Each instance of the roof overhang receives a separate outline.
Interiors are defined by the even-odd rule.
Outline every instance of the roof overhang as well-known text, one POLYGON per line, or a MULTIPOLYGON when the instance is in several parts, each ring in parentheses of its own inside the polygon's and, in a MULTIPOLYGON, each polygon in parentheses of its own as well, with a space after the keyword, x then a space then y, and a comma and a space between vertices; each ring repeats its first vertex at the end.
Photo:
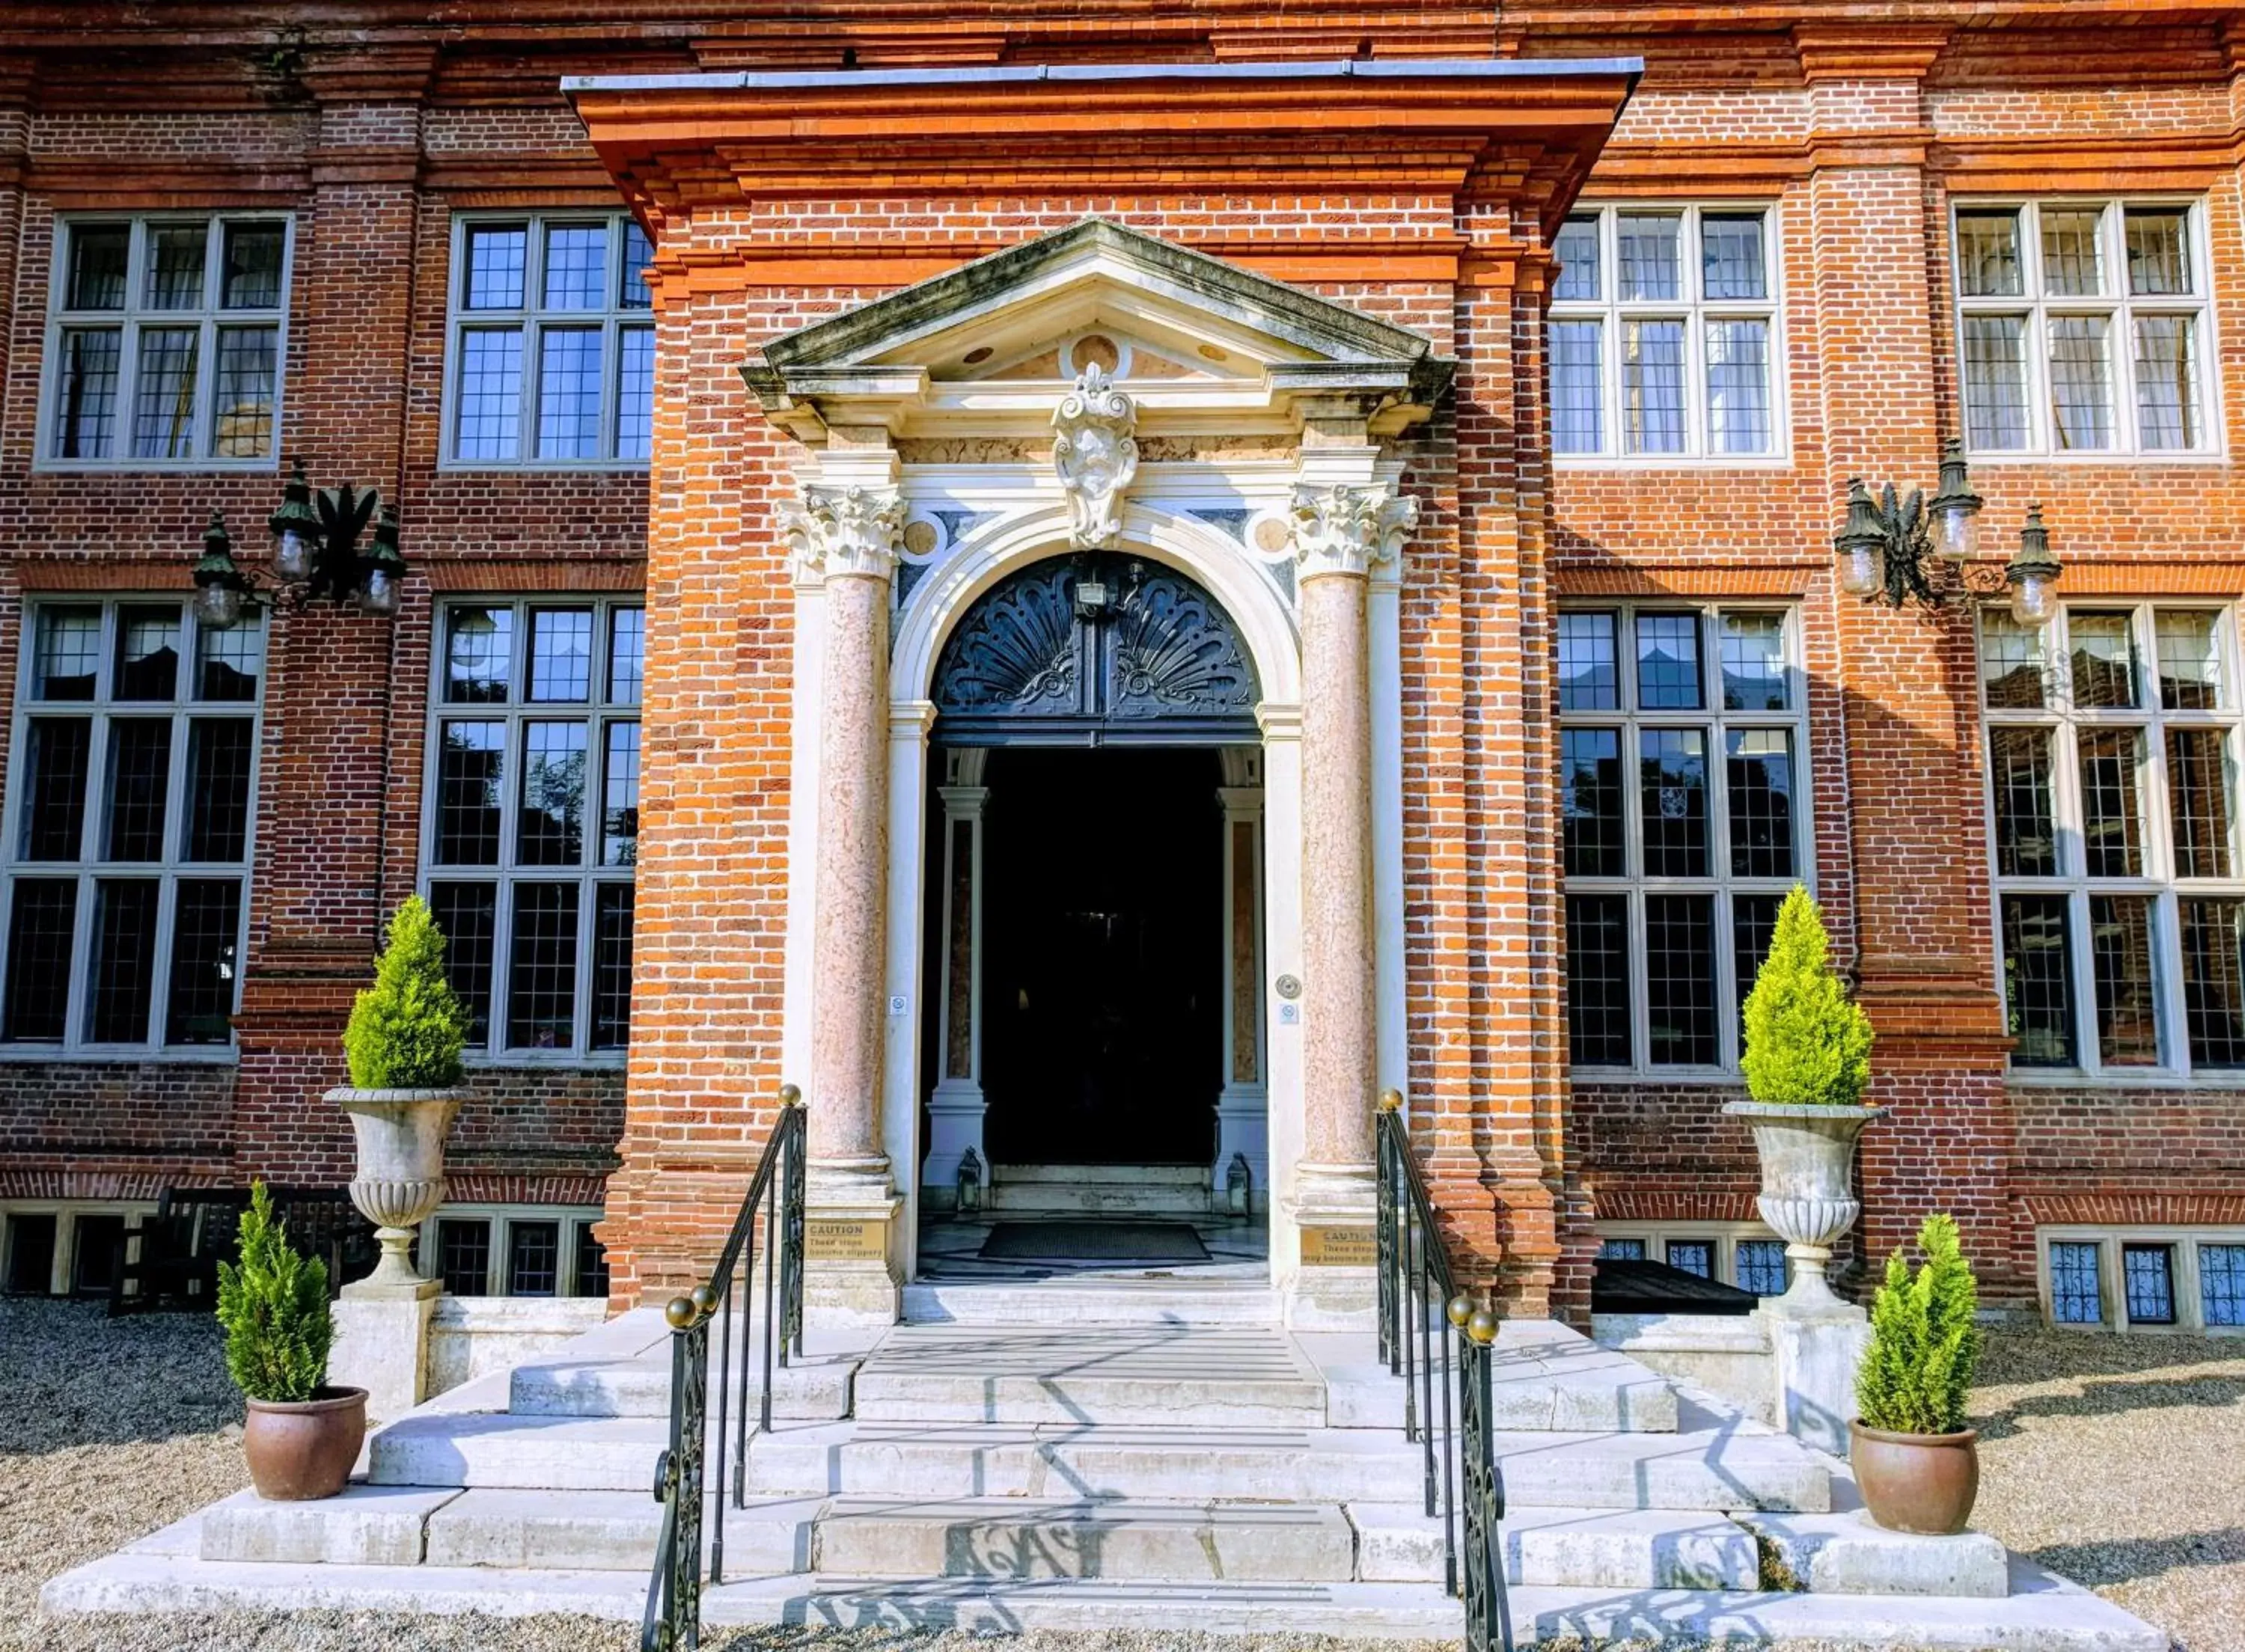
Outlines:
POLYGON ((1334 193, 1528 198, 1550 228, 1565 211, 1642 71, 1638 58, 1573 59, 1357 59, 1317 62, 1017 66, 569 78, 563 83, 600 156, 635 206, 655 222, 695 208, 755 200, 860 197, 888 192, 973 197, 1310 189, 1334 193))

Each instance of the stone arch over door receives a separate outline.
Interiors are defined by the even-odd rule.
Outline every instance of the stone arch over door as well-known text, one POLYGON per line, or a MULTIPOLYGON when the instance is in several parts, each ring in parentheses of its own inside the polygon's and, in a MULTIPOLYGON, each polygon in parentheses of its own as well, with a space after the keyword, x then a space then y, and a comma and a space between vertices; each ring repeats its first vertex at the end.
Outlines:
MULTIPOLYGON (((973 791, 950 784, 940 705, 946 659, 954 641, 969 634, 986 599, 1085 565, 1069 548, 1068 512, 1059 502, 988 523, 913 586, 894 618, 891 682, 889 803, 888 997, 891 1004, 927 999, 914 1013, 891 1016, 885 1053, 884 1144, 914 1217, 923 1194, 920 1172, 935 1141, 921 1139, 921 1014, 945 1015, 939 982, 920 980, 923 925, 945 923, 946 887, 926 879, 930 788, 973 791)), ((1230 745, 1248 761, 1231 788, 1229 828, 1251 820, 1259 862, 1260 950, 1250 978, 1232 984, 1265 1011, 1272 981, 1301 974, 1300 648, 1293 615, 1277 588, 1228 536, 1196 518, 1135 504, 1124 511, 1120 547, 1089 565, 1124 574, 1137 563, 1143 586, 1205 602, 1222 624, 1187 626, 1235 653, 1245 680, 1217 692, 1218 706, 1177 719, 1164 737, 1230 745)), ((1257 1082, 1231 1087, 1219 1103, 1217 1164, 1249 1151, 1259 1203, 1270 1210, 1274 1265, 1293 1248, 1285 1231, 1284 1195, 1303 1144, 1302 1072, 1298 1039, 1261 1037, 1257 1082)), ((914 1267, 917 1221, 905 1221, 899 1232, 914 1267)), ((936 1080, 945 1080, 946 1058, 939 1043, 936 1080)), ((939 1108, 931 1114, 931 1135, 943 1128, 939 1108)))
POLYGON ((1151 559, 1120 552, 1093 552, 1052 558, 1019 568, 984 592, 948 634, 936 664, 932 696, 937 713, 933 738, 939 745, 1253 744, 1261 738, 1254 716, 1261 689, 1246 641, 1223 606, 1191 577, 1151 559))

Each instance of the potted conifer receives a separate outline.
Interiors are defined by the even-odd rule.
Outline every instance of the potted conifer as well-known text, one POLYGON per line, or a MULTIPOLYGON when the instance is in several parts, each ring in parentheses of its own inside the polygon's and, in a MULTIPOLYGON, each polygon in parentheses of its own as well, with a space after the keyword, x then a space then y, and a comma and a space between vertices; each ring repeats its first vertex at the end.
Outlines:
POLYGON ((257 1181, 239 1229, 239 1265, 220 1262, 216 1314, 227 1334, 226 1355, 229 1374, 245 1396, 244 1454, 258 1495, 270 1500, 304 1500, 335 1496, 343 1488, 366 1434, 366 1390, 326 1385, 333 1327, 324 1263, 299 1255, 288 1242, 283 1224, 275 1218, 268 1188, 257 1181))
POLYGON ((1757 1208, 1770 1228, 1786 1241, 1794 1278, 1776 1310, 1794 1316, 1828 1313, 1841 1307, 1826 1279, 1832 1244, 1862 1214, 1850 1175, 1856 1137, 1883 1110, 1863 1105, 1873 1033, 1868 1017, 1848 997, 1828 962, 1828 939, 1818 906, 1799 884, 1782 904, 1769 951, 1745 1005, 1742 1070, 1752 1100, 1733 1101, 1724 1111, 1746 1119, 1755 1139, 1762 1177, 1757 1208))
POLYGON ((1904 1533, 1950 1536, 1966 1529, 1977 1490, 1977 1431, 1965 1426, 1965 1408, 1980 1351, 1976 1282, 1953 1218, 1939 1214, 1927 1218, 1916 1237, 1925 1259, 1914 1276, 1899 1249, 1891 1256, 1870 1312, 1870 1341, 1855 1383, 1859 1417, 1850 1423, 1851 1462, 1869 1515, 1881 1527, 1904 1533))
POLYGON ((376 1226, 383 1253, 374 1274, 363 1284, 376 1290, 416 1288, 420 1283, 409 1256, 415 1229, 444 1200, 444 1142, 465 1093, 460 1087, 468 1017, 444 972, 444 938, 425 902, 415 895, 395 913, 372 986, 358 994, 343 1039, 352 1083, 328 1093, 353 1119, 357 1150, 356 1174, 349 1188, 354 1203, 376 1226))

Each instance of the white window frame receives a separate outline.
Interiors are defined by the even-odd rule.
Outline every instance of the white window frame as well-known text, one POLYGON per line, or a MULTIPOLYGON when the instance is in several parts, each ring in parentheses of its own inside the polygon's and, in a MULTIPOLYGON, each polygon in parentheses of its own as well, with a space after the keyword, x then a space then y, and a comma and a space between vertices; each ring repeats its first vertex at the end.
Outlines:
POLYGON ((1958 421, 1970 457, 1990 463, 2108 464, 2131 458, 2189 464, 2226 459, 2221 383, 2224 369, 2213 299, 2211 247, 2202 196, 2123 195, 1952 197, 1948 220, 1958 421), (2138 313, 2194 315, 2200 369, 2196 388, 2201 442, 2190 448, 2151 448, 2141 443, 2135 383, 2133 323, 2138 313), (2026 316, 2027 444, 2018 448, 1987 448, 1973 444, 1965 369, 1964 321, 1974 315, 2026 316), (2050 383, 2050 321, 2056 316, 2107 316, 2108 382, 2114 399, 2112 447, 2084 450, 2058 444, 2050 383), (2126 208, 2186 209, 2187 241, 2195 291, 2189 296, 2133 296, 2128 290, 2125 230, 2126 208), (2044 207, 2059 210, 2099 209, 2101 259, 2106 297, 2050 296, 2045 290, 2039 213, 2044 207), (1963 214, 2012 210, 2019 213, 2022 294, 2017 296, 1965 296, 1962 288, 1958 220, 1963 214))
MULTIPOLYGON (((1763 199, 1679 203, 1659 200, 1581 201, 1569 220, 1594 215, 1597 219, 1604 295, 1597 300, 1559 300, 1556 279, 1546 322, 1547 393, 1551 324, 1570 321, 1598 321, 1603 324, 1600 369, 1603 444, 1597 453, 1552 450, 1553 462, 1559 469, 1644 469, 1679 467, 1772 468, 1792 464, 1780 209, 1777 201, 1763 199), (1623 436, 1622 328, 1627 322, 1680 319, 1685 324, 1685 449, 1673 454, 1627 452, 1623 436), (1719 452, 1711 448, 1706 354, 1706 322, 1724 320, 1765 320, 1768 327, 1770 447, 1759 453, 1719 452), (1623 301, 1618 297, 1618 216, 1670 213, 1683 217, 1679 298, 1671 301, 1623 301), (1767 296, 1758 300, 1703 300, 1700 219, 1706 214, 1760 214, 1763 227, 1767 296)), ((1553 394, 1547 416, 1556 434, 1557 403, 1553 394)))
POLYGON ((162 1039, 168 1015, 178 885, 185 880, 235 878, 242 890, 237 930, 233 1012, 239 1012, 256 857, 263 733, 262 704, 269 674, 270 626, 261 637, 257 696, 252 701, 206 701, 191 694, 201 626, 188 599, 176 592, 149 594, 70 592, 42 596, 24 605, 10 742, 5 811, 0 821, 0 990, 4 990, 17 883, 67 877, 77 880, 71 962, 63 1039, 58 1041, 0 1040, 0 1061, 108 1060, 233 1063, 238 1053, 235 1038, 206 1043, 168 1044, 162 1039), (159 887, 148 1021, 152 1037, 135 1042, 95 1042, 86 1036, 97 885, 103 879, 153 879, 159 887), (148 862, 107 861, 88 850, 102 823, 111 732, 118 719, 169 719, 173 728, 167 772, 164 857, 148 862), (243 858, 238 863, 190 862, 182 857, 190 724, 199 717, 234 718, 249 722, 251 757, 243 858), (78 857, 71 860, 38 861, 22 857, 31 722, 38 717, 86 718, 92 721, 78 857), (181 613, 180 691, 169 701, 119 701, 112 694, 120 609, 143 606, 175 606, 181 613), (34 699, 40 609, 98 606, 102 612, 96 697, 80 701, 34 699))
POLYGON ((1572 1073, 1585 1080, 1737 1081, 1742 1039, 1733 1007, 1738 1001, 1733 897, 1740 894, 1781 897, 1797 883, 1815 889, 1812 775, 1801 621, 1797 604, 1752 598, 1744 599, 1582 600, 1563 604, 1563 613, 1612 613, 1617 622, 1618 710, 1556 712, 1559 728, 1609 728, 1620 729, 1625 874, 1607 876, 1566 874, 1562 844, 1562 900, 1572 895, 1622 895, 1628 912, 1631 1064, 1624 1066, 1571 1063, 1572 1073), (1713 1065, 1667 1066, 1652 1064, 1645 909, 1646 895, 1710 895, 1715 939, 1719 1060, 1713 1065), (1662 728, 1702 728, 1708 734, 1708 874, 1700 877, 1650 877, 1645 873, 1638 730, 1662 728), (1730 729, 1787 728, 1793 739, 1794 873, 1780 878, 1731 875, 1726 735, 1730 729), (1783 620, 1787 710, 1727 712, 1720 708, 1720 616, 1725 613, 1777 614, 1783 620), (1688 612, 1699 613, 1703 704, 1701 710, 1638 710, 1636 614, 1688 612))
POLYGON ((617 457, 621 360, 620 334, 634 327, 655 329, 654 309, 623 306, 623 258, 632 215, 620 211, 551 211, 458 214, 452 220, 442 406, 440 470, 646 471, 650 458, 617 457), (566 329, 599 328, 603 342, 600 457, 546 457, 536 455, 541 335, 549 327, 566 329), (458 423, 465 365, 464 335, 477 330, 516 331, 523 337, 516 456, 511 459, 462 456, 458 453, 458 423), (578 310, 547 309, 543 304, 546 232, 553 227, 606 225, 609 235, 603 307, 578 310), (523 306, 513 308, 471 308, 466 305, 469 236, 473 230, 519 226, 526 229, 523 306))
MULTIPOLYGON (((1761 1222, 1692 1220, 1598 1220, 1593 1229, 1601 1243, 1610 1239, 1641 1241, 1646 1247, 1648 1260, 1665 1263, 1668 1242, 1674 1241, 1712 1242, 1714 1247, 1714 1278, 1717 1283, 1736 1286, 1736 1251, 1739 1242, 1751 1241, 1783 1242, 1780 1237, 1761 1222)), ((1788 1286, 1793 1276, 1790 1260, 1786 1263, 1788 1286)))
POLYGON ((646 610, 641 593, 545 592, 446 598, 434 605, 424 771, 418 889, 425 899, 437 884, 496 884, 488 1038, 468 1046, 464 1058, 470 1066, 503 1068, 558 1065, 576 1068, 622 1066, 629 1045, 596 1048, 591 1046, 597 890, 601 884, 636 884, 636 866, 607 866, 590 857, 601 836, 607 770, 606 728, 614 722, 637 722, 644 742, 643 697, 627 707, 605 699, 613 636, 611 615, 618 610, 646 610), (509 1046, 505 1042, 517 886, 526 883, 575 883, 580 890, 572 1040, 566 1049, 509 1046), (523 865, 518 861, 523 725, 530 721, 587 722, 588 762, 581 823, 588 856, 573 865, 523 865), (486 866, 436 862, 443 724, 447 721, 501 721, 506 725, 499 862, 486 866), (512 608, 516 631, 505 703, 448 703, 445 700, 448 616, 457 608, 512 608), (531 611, 540 608, 593 610, 592 696, 586 701, 531 701, 526 695, 531 611))
POLYGON ((424 1279, 442 1280, 438 1223, 446 1221, 488 1221, 492 1239, 487 1261, 485 1297, 521 1301, 600 1300, 577 1297, 577 1230, 603 1220, 603 1206, 540 1205, 478 1202, 444 1205, 424 1222, 420 1231, 428 1236, 427 1244, 417 1244, 417 1269, 424 1279), (512 1224, 516 1222, 558 1222, 560 1228, 555 1290, 551 1297, 519 1297, 506 1290, 512 1224))
POLYGON ((278 469, 283 426, 295 236, 293 213, 270 211, 189 210, 181 212, 73 213, 57 218, 53 237, 35 469, 58 471, 271 471, 278 469), (130 452, 141 330, 199 328, 193 455, 185 457, 134 457, 130 452), (271 326, 275 329, 272 438, 268 453, 249 458, 212 455, 218 333, 223 327, 271 326), (93 458, 58 455, 55 422, 63 380, 63 340, 66 332, 113 328, 120 333, 119 379, 111 455, 93 458), (71 232, 78 226, 130 224, 125 305, 117 310, 68 310, 71 232), (282 226, 282 255, 277 304, 272 308, 221 308, 225 225, 249 221, 282 226), (194 309, 159 310, 145 307, 144 288, 150 230, 196 224, 207 225, 203 305, 194 309))
POLYGON ((2234 603, 2184 598, 2089 599, 2065 605, 2042 633, 2045 705, 2041 709, 1989 708, 1979 657, 1981 627, 1976 622, 1974 669, 1980 710, 1983 816, 1992 897, 1990 906, 1996 991, 2008 1018, 2003 917, 2006 896, 2061 895, 2067 898, 2069 967, 2076 1066, 2007 1065, 2013 1084, 2078 1086, 2086 1080, 2126 1087, 2156 1083, 2232 1089, 2245 1087, 2245 1067, 2193 1067, 2185 1011, 2179 903, 2183 897, 2245 898, 2245 847, 2239 816, 2245 793, 2239 769, 2245 697, 2241 694, 2239 634, 2234 603), (2099 1050, 2094 967, 2088 904, 2091 895, 2150 897, 2154 997, 2161 1054, 2158 1065, 2105 1066, 2099 1050), (2221 729, 2230 779, 2231 877, 2177 879, 2167 784, 2166 730, 2174 728, 2221 729), (2052 877, 2023 877, 1999 873, 1991 729, 2006 726, 2041 727, 2053 731, 2050 784, 2059 872, 2052 877), (2077 734, 2083 729, 2140 729, 2144 760, 2137 778, 2144 873, 2137 877, 2088 877, 2077 734), (2133 709, 2074 707, 2069 628, 2073 613, 2128 610, 2138 663, 2140 707, 2133 709), (2160 610, 2216 613, 2221 680, 2220 708, 2213 711, 2167 710, 2160 708, 2154 613, 2160 610))
POLYGON ((2149 1225, 2087 1226, 2062 1224, 2036 1227, 2037 1295, 2044 1322, 2053 1329, 2071 1332, 2199 1336, 2216 1337, 2245 1337, 2245 1325, 2211 1326, 2205 1324, 2199 1253, 2201 1244, 2245 1245, 2245 1227, 2201 1227, 2149 1225), (2104 1317, 2095 1325, 2057 1320, 2050 1249, 2053 1242, 2093 1243, 2099 1247, 2099 1287, 2104 1317), (2173 1324, 2133 1323, 2128 1317, 2122 1253, 2125 1247, 2140 1244, 2166 1244, 2171 1251, 2171 1283, 2176 1311, 2173 1324))

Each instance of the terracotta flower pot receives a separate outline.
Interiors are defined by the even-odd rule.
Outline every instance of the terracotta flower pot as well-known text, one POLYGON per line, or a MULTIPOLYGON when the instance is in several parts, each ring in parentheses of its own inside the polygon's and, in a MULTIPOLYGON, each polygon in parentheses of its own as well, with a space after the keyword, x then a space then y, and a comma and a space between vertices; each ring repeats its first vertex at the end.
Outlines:
POLYGON ((1964 1531, 1976 1500, 1979 1477, 1975 1429, 1939 1435, 1907 1434, 1872 1429, 1857 1420, 1850 1422, 1850 1463, 1869 1513, 1878 1526, 1898 1532, 1930 1535, 1953 1535, 1964 1531))
POLYGON ((308 1402, 273 1402, 248 1398, 243 1438, 244 1453, 257 1493, 268 1500, 309 1500, 332 1497, 343 1491, 365 1438, 367 1391, 355 1387, 323 1387, 308 1402))

